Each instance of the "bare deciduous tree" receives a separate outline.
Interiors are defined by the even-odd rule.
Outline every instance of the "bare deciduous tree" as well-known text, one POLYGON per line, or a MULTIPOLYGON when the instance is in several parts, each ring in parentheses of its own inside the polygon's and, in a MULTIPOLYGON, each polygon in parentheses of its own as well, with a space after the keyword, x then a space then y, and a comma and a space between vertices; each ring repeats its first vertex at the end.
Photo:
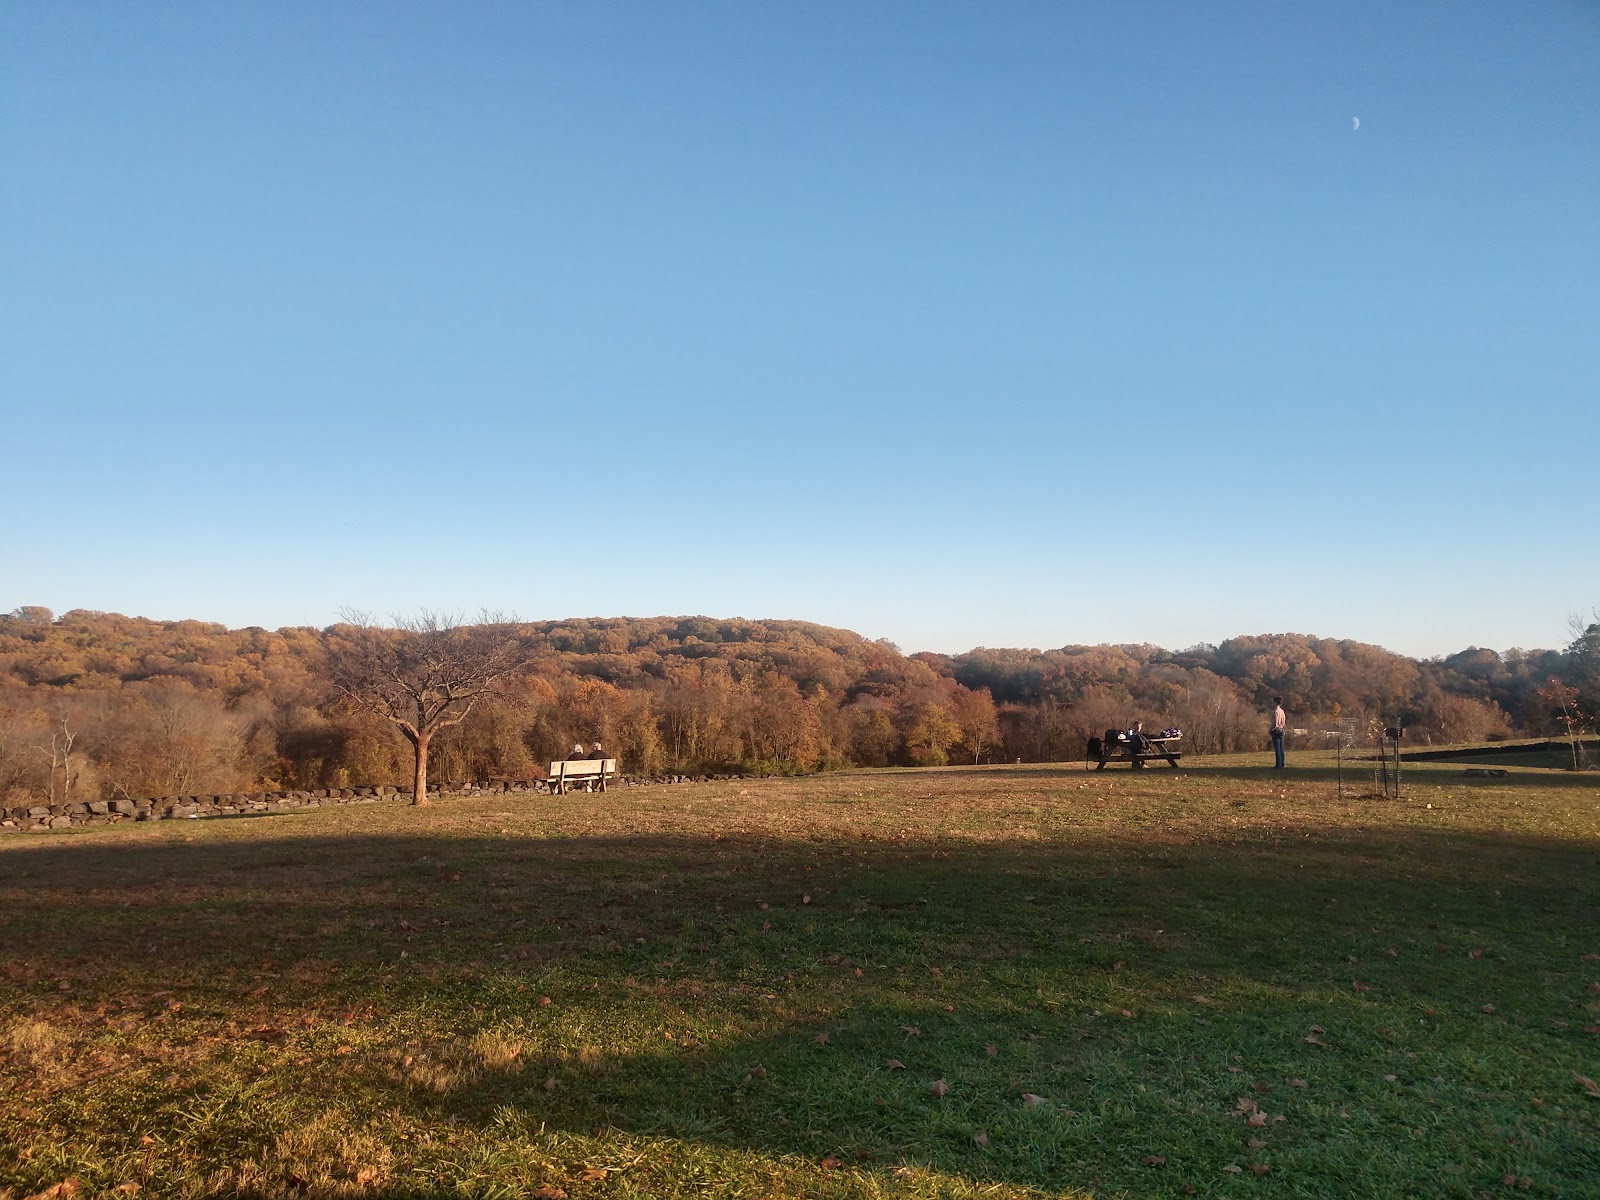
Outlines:
POLYGON ((59 719, 59 730, 52 730, 49 747, 40 746, 34 747, 38 753, 49 759, 48 803, 53 806, 57 803, 56 780, 58 771, 63 782, 59 803, 70 803, 73 786, 76 780, 72 767, 72 749, 78 735, 70 726, 68 715, 62 714, 59 719))
POLYGON ((355 708, 375 714, 395 725, 413 747, 415 758, 413 804, 426 804, 429 743, 437 732, 461 723, 477 703, 495 693, 498 682, 524 663, 523 639, 516 627, 496 615, 483 614, 476 624, 463 624, 451 617, 427 610, 410 618, 394 618, 394 628, 377 627, 365 614, 345 611, 345 623, 326 631, 328 666, 332 683, 355 708))

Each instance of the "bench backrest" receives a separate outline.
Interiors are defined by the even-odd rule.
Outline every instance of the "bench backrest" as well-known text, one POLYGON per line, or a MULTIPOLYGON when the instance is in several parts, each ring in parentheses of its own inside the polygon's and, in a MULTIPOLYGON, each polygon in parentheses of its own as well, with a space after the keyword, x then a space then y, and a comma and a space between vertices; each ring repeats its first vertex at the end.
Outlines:
POLYGON ((617 774, 617 760, 608 758, 603 760, 569 760, 550 762, 549 767, 549 775, 551 779, 594 777, 617 774))

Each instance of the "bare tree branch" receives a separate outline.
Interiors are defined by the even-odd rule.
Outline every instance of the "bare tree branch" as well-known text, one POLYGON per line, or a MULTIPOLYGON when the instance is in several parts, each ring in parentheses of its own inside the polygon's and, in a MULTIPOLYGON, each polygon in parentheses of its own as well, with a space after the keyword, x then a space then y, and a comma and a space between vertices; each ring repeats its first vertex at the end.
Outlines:
POLYGON ((528 652, 517 626, 499 614, 481 614, 494 619, 466 625, 453 616, 426 609, 413 617, 392 617, 393 627, 378 627, 367 614, 348 608, 340 612, 345 621, 325 631, 329 677, 334 687, 355 708, 392 722, 415 749, 414 804, 425 804, 428 745, 434 733, 464 721, 478 701, 494 696, 502 679, 525 664, 528 652))

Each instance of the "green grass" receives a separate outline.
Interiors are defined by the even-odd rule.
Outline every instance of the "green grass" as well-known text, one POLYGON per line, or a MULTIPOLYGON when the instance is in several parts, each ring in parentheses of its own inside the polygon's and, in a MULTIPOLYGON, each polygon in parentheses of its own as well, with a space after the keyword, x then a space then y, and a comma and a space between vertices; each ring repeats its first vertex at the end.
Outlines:
POLYGON ((1600 1196, 1600 1105, 1575 1076, 1600 1077, 1600 794, 1594 774, 1465 780, 1459 767, 1407 766, 1402 801, 1376 800, 1358 768, 1338 801, 1331 761, 1303 754, 1285 776, 1224 760, 1181 771, 1036 767, 878 772, 550 797, 446 801, 426 810, 372 806, 263 818, 142 824, 0 840, 0 1197, 22 1198, 73 1177, 82 1195, 411 1196, 985 1196, 1600 1196))

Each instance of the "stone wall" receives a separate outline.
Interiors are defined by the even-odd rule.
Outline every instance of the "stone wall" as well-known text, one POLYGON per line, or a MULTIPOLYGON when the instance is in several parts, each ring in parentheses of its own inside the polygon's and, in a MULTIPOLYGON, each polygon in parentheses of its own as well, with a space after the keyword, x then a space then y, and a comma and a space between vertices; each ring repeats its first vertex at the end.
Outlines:
MULTIPOLYGON (((45 832, 85 825, 148 820, 193 819, 290 812, 339 805, 410 802, 413 793, 390 785, 351 788, 157 797, 148 799, 76 802, 65 804, 0 807, 0 833, 45 832)), ((544 794, 548 788, 543 780, 466 785, 449 783, 428 789, 430 797, 544 794)), ((686 783, 733 778, 726 775, 669 775, 652 777, 623 776, 609 784, 614 788, 686 783)))

